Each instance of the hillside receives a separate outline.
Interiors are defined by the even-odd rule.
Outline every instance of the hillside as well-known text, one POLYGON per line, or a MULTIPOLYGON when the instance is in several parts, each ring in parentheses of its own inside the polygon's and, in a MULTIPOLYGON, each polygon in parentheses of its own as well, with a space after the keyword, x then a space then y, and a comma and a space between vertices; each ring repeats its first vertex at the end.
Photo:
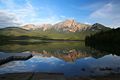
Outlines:
POLYGON ((8 27, 6 28, 1 28, 0 31, 0 35, 11 36, 22 36, 20 35, 24 34, 28 32, 28 30, 17 27, 8 27))
POLYGON ((84 40, 86 36, 90 35, 95 33, 96 32, 86 31, 77 32, 71 33, 72 32, 67 33, 65 32, 61 33, 63 32, 58 32, 53 30, 41 31, 37 30, 35 31, 31 30, 33 31, 19 30, 19 32, 17 28, 16 30, 1 30, 1 31, 0 35, 4 36, 15 37, 19 37, 23 36, 30 37, 34 39, 34 38, 41 39, 54 39, 58 40, 56 39, 61 40, 84 40))

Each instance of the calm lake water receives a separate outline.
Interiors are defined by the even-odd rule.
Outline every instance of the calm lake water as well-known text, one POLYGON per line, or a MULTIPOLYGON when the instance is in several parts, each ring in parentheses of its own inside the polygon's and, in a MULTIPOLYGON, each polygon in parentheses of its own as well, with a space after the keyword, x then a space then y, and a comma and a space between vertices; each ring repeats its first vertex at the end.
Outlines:
POLYGON ((82 77, 87 76, 96 76, 107 75, 113 73, 120 73, 120 59, 119 55, 115 54, 114 53, 107 50, 100 50, 86 46, 84 42, 50 42, 50 43, 24 44, 4 44, 0 45, 0 52, 5 53, 3 54, 18 53, 25 53, 29 52, 33 54, 34 56, 28 60, 24 61, 12 61, 3 65, 0 66, 0 74, 7 73, 26 72, 40 72, 59 73, 65 73, 63 74, 67 77, 80 76, 82 77))

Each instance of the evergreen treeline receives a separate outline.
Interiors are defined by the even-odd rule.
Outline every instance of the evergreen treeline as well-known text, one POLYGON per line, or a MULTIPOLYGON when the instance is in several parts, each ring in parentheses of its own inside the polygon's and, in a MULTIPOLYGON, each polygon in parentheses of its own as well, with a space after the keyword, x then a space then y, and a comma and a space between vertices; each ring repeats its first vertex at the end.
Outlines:
POLYGON ((110 44, 108 45, 112 44, 116 45, 120 45, 120 28, 116 28, 118 29, 113 29, 106 31, 102 31, 93 35, 86 37, 85 42, 86 40, 86 44, 97 44, 98 45, 99 44, 104 45, 108 44, 106 45, 110 44))

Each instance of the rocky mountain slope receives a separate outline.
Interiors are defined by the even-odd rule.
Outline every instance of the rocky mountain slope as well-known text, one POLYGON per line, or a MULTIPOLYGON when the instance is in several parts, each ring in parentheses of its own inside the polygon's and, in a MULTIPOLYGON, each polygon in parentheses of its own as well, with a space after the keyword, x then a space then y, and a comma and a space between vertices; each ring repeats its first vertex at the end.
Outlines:
POLYGON ((86 30, 92 26, 90 25, 79 23, 74 20, 65 20, 65 21, 55 24, 54 27, 56 30, 60 30, 65 31, 74 32, 79 31, 86 30))
POLYGON ((100 30, 109 29, 109 28, 104 26, 104 25, 97 23, 96 23, 92 25, 91 25, 80 23, 72 19, 69 19, 55 24, 54 25, 50 24, 43 24, 39 25, 29 24, 22 26, 23 29, 30 30, 41 30, 45 31, 51 29, 55 29, 57 31, 61 32, 62 31, 73 32, 88 31, 88 30, 93 31, 100 30))

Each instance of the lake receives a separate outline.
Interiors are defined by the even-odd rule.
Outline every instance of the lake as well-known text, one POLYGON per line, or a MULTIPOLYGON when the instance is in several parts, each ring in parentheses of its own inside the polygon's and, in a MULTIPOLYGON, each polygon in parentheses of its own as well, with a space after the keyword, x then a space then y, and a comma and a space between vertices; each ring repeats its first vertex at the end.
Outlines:
MULTIPOLYGON (((77 77, 98 76, 104 76, 106 75, 120 73, 120 59, 119 55, 115 54, 114 53, 107 50, 101 50, 97 49, 94 47, 86 46, 84 41, 78 42, 73 41, 71 42, 67 42, 61 41, 63 42, 49 42, 45 43, 19 44, 16 43, 12 44, 1 44, 0 47, 0 52, 5 54, 16 53, 32 53, 33 55, 33 57, 27 60, 23 61, 12 61, 8 63, 4 64, 0 66, 0 74, 9 73, 29 72, 38 72, 55 73, 64 73, 64 76, 67 77, 77 77)), ((115 52, 117 53, 116 50, 115 52)))

